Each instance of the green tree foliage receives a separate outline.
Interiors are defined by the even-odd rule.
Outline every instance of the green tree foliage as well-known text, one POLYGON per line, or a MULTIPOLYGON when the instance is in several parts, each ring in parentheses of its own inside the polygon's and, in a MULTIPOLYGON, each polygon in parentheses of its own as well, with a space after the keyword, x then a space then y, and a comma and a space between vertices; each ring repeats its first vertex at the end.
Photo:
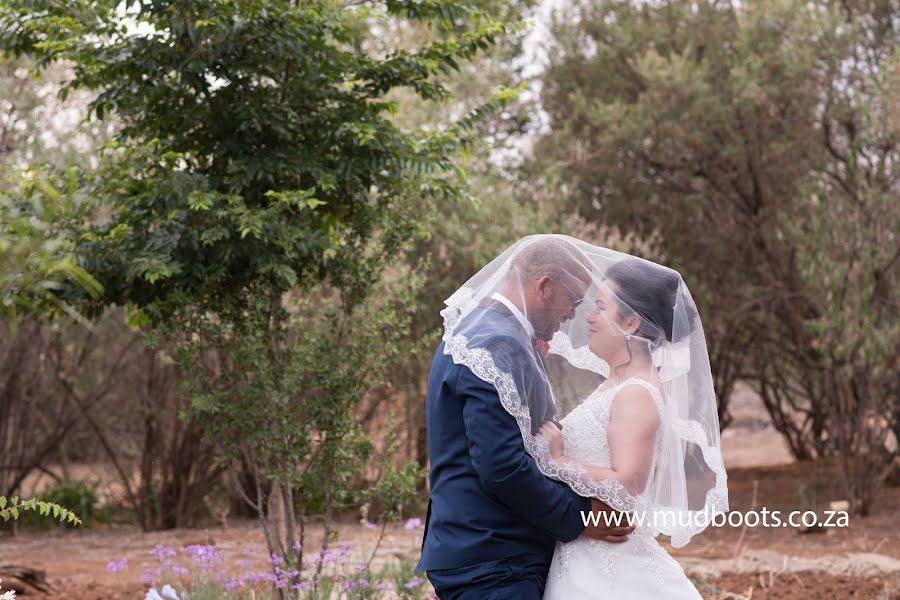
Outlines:
POLYGON ((447 90, 433 80, 435 74, 452 70, 503 34, 505 27, 473 9, 442 2, 389 2, 366 8, 346 8, 336 1, 210 2, 126 2, 127 13, 122 15, 120 2, 10 2, 3 10, 1 39, 7 53, 31 53, 41 64, 67 59, 77 66, 69 88, 88 88, 99 92, 90 109, 100 118, 113 113, 122 125, 118 143, 108 148, 95 193, 113 206, 113 216, 93 232, 84 253, 92 259, 87 268, 106 284, 108 301, 134 301, 150 309, 157 301, 175 301, 220 311, 253 284, 264 282, 274 291, 330 275, 377 230, 385 253, 392 253, 412 221, 406 212, 410 191, 420 198, 445 198, 459 193, 451 158, 470 133, 480 112, 432 133, 402 131, 388 118, 396 106, 384 97, 393 88, 408 87, 427 100, 444 99, 447 90), (468 26, 452 37, 378 58, 357 48, 358 24, 368 14, 380 11, 398 18, 468 26))
POLYGON ((825 30, 822 42, 829 51, 820 53, 817 66, 825 78, 818 121, 825 158, 807 179, 796 200, 796 213, 785 211, 781 229, 796 248, 798 269, 808 298, 816 312, 804 321, 820 360, 812 366, 827 390, 830 439, 838 451, 852 511, 867 514, 897 451, 889 449, 888 437, 900 440, 900 381, 896 374, 896 358, 900 345, 900 263, 900 167, 900 122, 896 119, 900 100, 900 34, 895 3, 844 2, 828 15, 834 28, 825 30))
MULTIPOLYGON (((587 8, 558 28, 559 43, 545 81, 543 99, 555 131, 537 142, 538 163, 567 182, 572 190, 570 205, 590 219, 605 220, 645 234, 656 232, 663 237, 668 261, 684 272, 705 316, 718 395, 725 399, 739 377, 746 374, 749 348, 762 352, 762 342, 781 343, 778 337, 760 340, 761 327, 754 317, 774 310, 793 310, 782 302, 784 286, 797 279, 788 248, 777 235, 778 210, 796 193, 796 186, 808 170, 814 144, 815 82, 808 79, 814 63, 809 49, 815 36, 808 13, 778 2, 749 3, 743 11, 713 3, 672 2, 658 6, 613 2, 587 8)), ((791 445, 799 454, 807 451, 802 441, 791 445)), ((726 425, 729 417, 723 403, 720 419, 726 425)))
POLYGON ((80 191, 80 175, 75 169, 64 172, 33 169, 20 174, 8 183, 8 188, 0 190, 0 293, 0 308, 4 317, 14 328, 17 316, 27 314, 51 315, 64 312, 79 318, 75 309, 63 299, 61 293, 65 288, 74 286, 97 298, 103 287, 78 262, 75 255, 77 229, 83 224, 87 203, 80 191))
MULTIPOLYGON (((0 45, 7 53, 31 55, 40 67, 62 59, 73 63, 75 75, 66 89, 89 89, 98 94, 90 109, 99 120, 111 116, 120 124, 119 137, 105 149, 98 170, 84 181, 101 210, 77 247, 84 265, 105 287, 104 303, 132 303, 167 341, 190 385, 194 413, 223 448, 223 458, 242 462, 252 472, 255 489, 243 490, 259 515, 271 549, 300 567, 305 516, 319 507, 329 520, 333 511, 352 503, 348 486, 374 448, 355 422, 354 411, 367 391, 382 384, 386 368, 413 347, 399 335, 409 322, 410 276, 381 288, 388 264, 403 274, 402 259, 412 240, 424 234, 422 219, 437 203, 465 197, 458 153, 479 136, 479 122, 505 105, 514 93, 501 89, 457 119, 423 129, 399 126, 393 90, 410 89, 425 102, 446 101, 451 95, 439 76, 456 70, 507 33, 508 27, 478 8, 434 0, 346 4, 329 0, 84 1, 68 2, 12 1, 0 8, 0 45), (366 26, 373 22, 406 22, 435 32, 422 45, 375 52, 365 46, 366 26)), ((386 475, 378 501, 392 512, 409 497, 417 472, 402 468, 386 475)))

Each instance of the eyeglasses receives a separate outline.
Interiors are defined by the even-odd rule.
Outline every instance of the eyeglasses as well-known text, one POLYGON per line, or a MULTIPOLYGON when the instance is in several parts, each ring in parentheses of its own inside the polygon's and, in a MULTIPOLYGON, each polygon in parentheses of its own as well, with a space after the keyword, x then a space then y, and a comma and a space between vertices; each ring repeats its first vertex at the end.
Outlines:
POLYGON ((569 287, 561 281, 557 279, 553 279, 563 287, 569 292, 569 297, 571 305, 570 312, 576 310, 583 301, 583 294, 577 294, 569 287))

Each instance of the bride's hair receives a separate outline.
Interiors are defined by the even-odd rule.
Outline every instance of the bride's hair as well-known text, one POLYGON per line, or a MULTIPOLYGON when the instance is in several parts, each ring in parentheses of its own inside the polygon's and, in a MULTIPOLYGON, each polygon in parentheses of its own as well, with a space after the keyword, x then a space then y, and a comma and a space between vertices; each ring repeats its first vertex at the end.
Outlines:
MULTIPOLYGON (((635 334, 650 340, 655 345, 662 342, 659 332, 670 342, 677 342, 689 332, 678 331, 678 339, 673 339, 673 311, 681 281, 680 275, 675 271, 649 262, 634 258, 627 258, 616 263, 607 269, 605 276, 617 284, 616 302, 623 318, 635 313, 641 318, 641 322, 635 334)), ((696 311, 690 311, 691 322, 696 316, 696 311)))

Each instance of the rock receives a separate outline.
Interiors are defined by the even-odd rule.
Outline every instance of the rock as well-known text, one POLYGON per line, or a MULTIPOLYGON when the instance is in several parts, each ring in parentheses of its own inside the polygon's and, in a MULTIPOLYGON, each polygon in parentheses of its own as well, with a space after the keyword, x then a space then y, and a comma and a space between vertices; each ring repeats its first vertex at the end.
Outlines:
POLYGON ((777 573, 824 572, 833 575, 860 577, 887 575, 900 572, 900 560, 881 554, 871 553, 853 553, 845 555, 827 555, 814 558, 806 557, 787 556, 770 550, 749 550, 732 559, 715 559, 692 557, 676 557, 686 572, 699 577, 715 577, 725 573, 766 573, 770 571, 777 573))
POLYGON ((52 587, 48 582, 46 576, 46 571, 18 565, 0 565, 0 577, 4 590, 11 589, 15 591, 17 596, 25 596, 29 594, 48 594, 52 591, 52 587))
POLYGON ((885 555, 874 553, 853 553, 848 555, 849 569, 851 572, 858 576, 879 575, 883 574, 900 573, 900 561, 885 555))

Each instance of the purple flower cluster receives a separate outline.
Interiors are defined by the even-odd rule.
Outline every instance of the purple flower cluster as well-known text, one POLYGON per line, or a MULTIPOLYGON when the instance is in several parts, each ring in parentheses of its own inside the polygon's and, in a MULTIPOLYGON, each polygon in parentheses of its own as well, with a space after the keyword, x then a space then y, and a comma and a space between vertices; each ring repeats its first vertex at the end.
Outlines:
POLYGON ((177 560, 177 552, 173 548, 157 544, 149 553, 160 562, 160 566, 154 569, 145 569, 140 581, 145 584, 149 584, 162 578, 165 573, 170 573, 177 577, 183 577, 190 573, 189 569, 180 564, 177 560))
POLYGON ((154 549, 150 551, 150 554, 155 557, 161 562, 165 562, 167 560, 175 557, 177 553, 173 548, 157 544, 154 549))
MULTIPOLYGON (((253 556, 257 551, 250 548, 242 548, 241 570, 245 573, 239 577, 230 576, 223 571, 225 555, 223 551, 211 545, 192 544, 181 548, 180 552, 168 546, 158 545, 149 552, 160 562, 156 568, 146 569, 141 580, 144 584, 159 584, 167 572, 177 576, 189 575, 189 570, 178 562, 180 557, 190 557, 196 566, 195 571, 205 576, 214 575, 216 581, 228 592, 234 592, 246 586, 253 588, 259 584, 268 584, 278 589, 309 590, 313 588, 313 582, 301 580, 300 569, 292 568, 286 557, 276 554, 263 555, 267 563, 263 569, 255 568, 253 556)), ((392 591, 401 585, 385 581, 370 581, 368 565, 361 562, 350 567, 347 562, 351 546, 344 544, 335 549, 322 551, 309 562, 316 565, 335 564, 339 572, 326 576, 343 592, 356 591, 352 595, 362 597, 374 592, 392 591)), ((127 558, 111 561, 107 566, 108 572, 117 573, 127 568, 127 558)), ((401 586, 407 590, 415 590, 425 582, 416 575, 401 586)), ((404 527, 409 530, 421 528, 421 519, 410 519, 404 527)))
POLYGON ((351 546, 345 544, 340 546, 337 550, 325 550, 320 552, 319 556, 316 557, 315 564, 343 563, 346 556, 351 546))
MULTIPOLYGON (((227 590, 233 590, 248 584, 253 585, 262 582, 272 583, 277 589, 283 589, 289 586, 295 578, 299 577, 300 573, 297 569, 284 569, 285 559, 277 554, 269 554, 268 561, 273 570, 260 572, 250 572, 237 579, 231 579, 224 584, 227 590)), ((247 571, 252 565, 252 561, 245 559, 241 561, 242 567, 247 571)), ((250 553, 245 549, 244 554, 246 556, 250 553)))
POLYGON ((361 579, 357 581, 348 581, 344 583, 341 587, 342 591, 349 591, 355 589, 365 589, 370 586, 370 582, 366 579, 361 579))
POLYGON ((200 570, 205 572, 212 571, 217 571, 221 565, 223 560, 223 555, 214 545, 204 545, 194 544, 182 548, 182 551, 191 557, 194 562, 199 565, 200 570))
POLYGON ((128 560, 126 556, 117 560, 113 560, 108 563, 106 568, 107 572, 117 574, 121 572, 127 568, 128 560))

